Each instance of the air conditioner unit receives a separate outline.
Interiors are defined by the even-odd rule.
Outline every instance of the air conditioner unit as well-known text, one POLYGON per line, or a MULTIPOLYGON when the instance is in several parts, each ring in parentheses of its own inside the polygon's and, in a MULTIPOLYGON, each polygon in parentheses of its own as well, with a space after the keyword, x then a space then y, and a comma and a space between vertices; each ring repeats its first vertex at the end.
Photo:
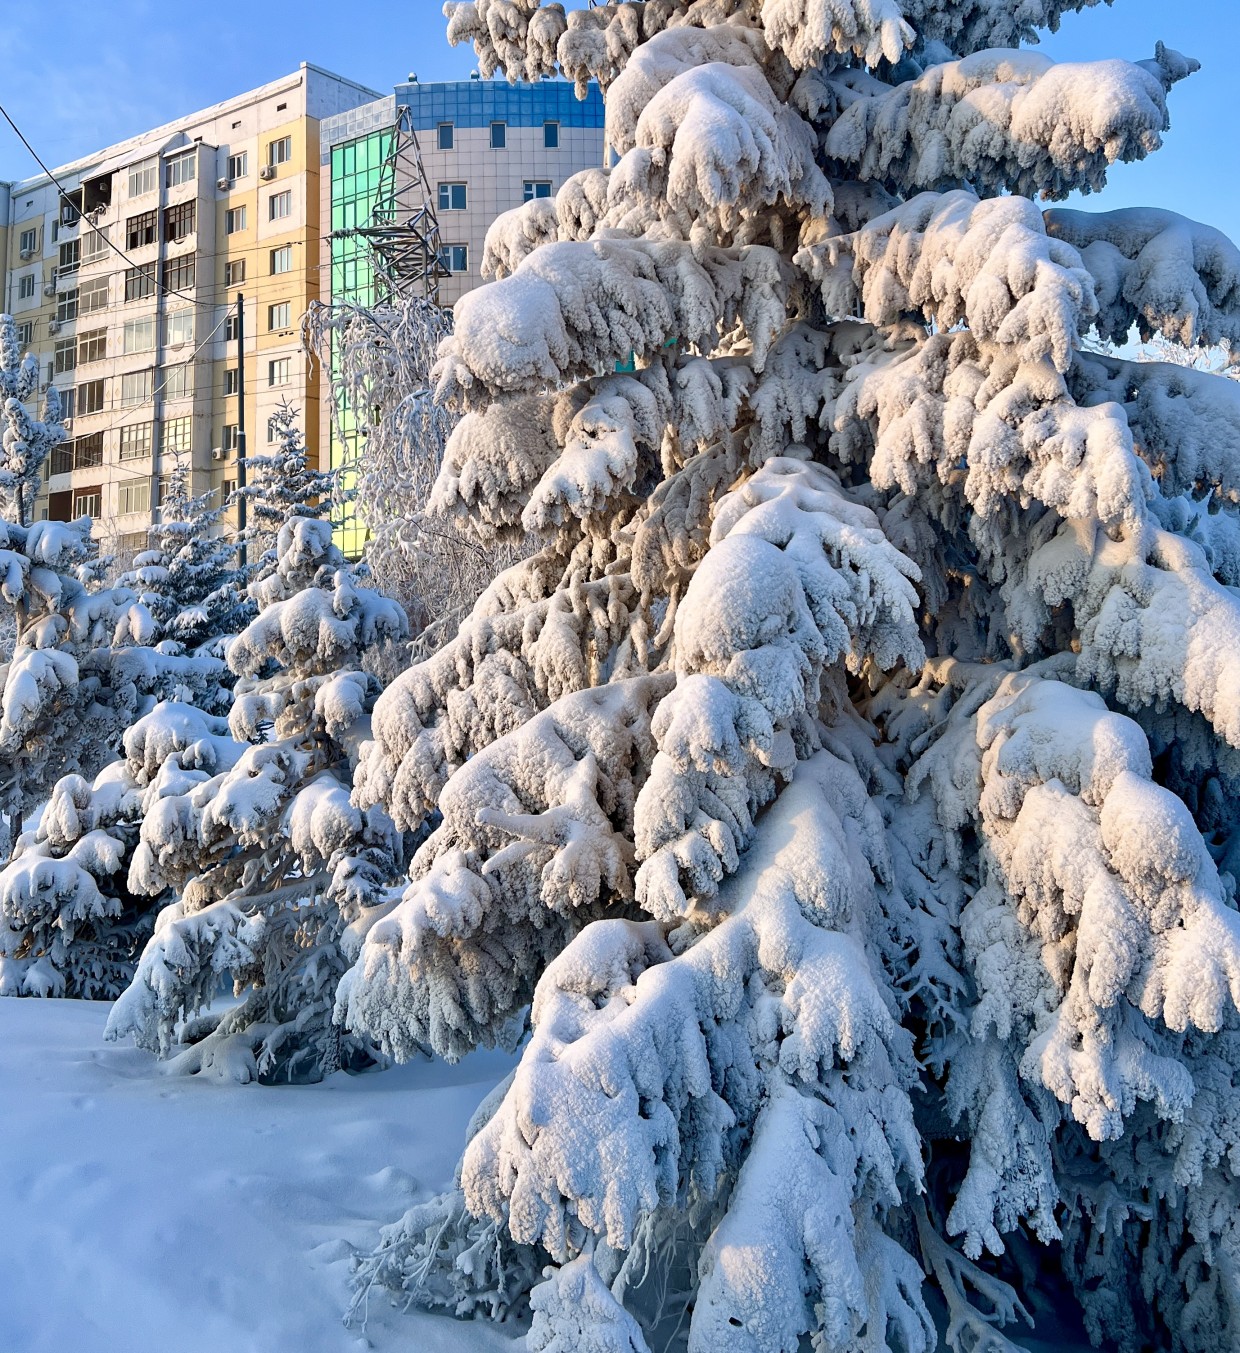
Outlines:
POLYGON ((23 260, 28 260, 34 256, 35 252, 34 248, 24 248, 20 250, 20 258, 23 260))
POLYGON ((276 167, 268 164, 260 169, 259 177, 264 181, 269 181, 275 178, 276 174, 276 167))
POLYGON ((226 177, 222 177, 217 180, 217 188, 221 191, 227 191, 231 186, 231 180, 226 177))
POLYGON ((213 461, 223 461, 226 457, 226 453, 223 448, 220 447, 212 448, 211 455, 213 461))
POLYGON ((59 321, 55 319, 51 319, 48 323, 48 329, 50 334, 54 335, 58 333, 61 326, 59 321))
POLYGON ((56 288, 55 284, 49 283, 44 286, 43 293, 45 296, 50 298, 56 294, 56 288))

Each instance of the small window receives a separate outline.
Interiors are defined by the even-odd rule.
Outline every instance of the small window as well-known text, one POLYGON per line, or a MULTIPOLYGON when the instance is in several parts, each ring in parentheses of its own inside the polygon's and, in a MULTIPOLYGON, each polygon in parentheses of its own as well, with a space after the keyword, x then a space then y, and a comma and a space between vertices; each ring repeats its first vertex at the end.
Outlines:
POLYGON ((236 368, 227 368, 224 373, 224 396, 234 396, 238 394, 239 390, 239 370, 236 368))
POLYGON ((102 491, 101 487, 97 486, 74 491, 72 511, 74 520, 84 516, 97 518, 101 515, 102 491))
POLYGON ((81 252, 81 244, 79 239, 75 238, 60 245, 59 250, 58 276, 67 277, 77 272, 79 268, 81 252))
POLYGON ((98 329, 80 335, 78 341, 78 351, 77 364, 80 366, 104 360, 107 356, 107 329, 98 329))
POLYGON ((177 399, 193 397, 193 369, 191 363, 183 363, 165 369, 163 381, 163 391, 165 399, 177 399))
POLYGON ((468 246, 463 244, 440 246, 440 262, 445 269, 454 274, 468 272, 468 246))
POLYGON ((221 447, 224 451, 231 452, 237 449, 239 442, 239 426, 235 424, 226 424, 223 428, 221 447))
POLYGON ((225 211, 225 233, 230 235, 244 231, 247 227, 247 209, 246 205, 242 205, 225 211))
POLYGON ((109 252, 110 226, 95 226, 86 236, 82 244, 82 261, 91 263, 109 252))
POLYGON ((244 282, 246 275, 246 259, 240 259, 227 262, 225 270, 225 280, 227 286, 235 286, 244 282))
POLYGON ((92 280, 80 288, 80 294, 79 313, 84 315, 98 312, 107 309, 109 302, 109 278, 105 276, 92 280))
POLYGON ((290 189, 282 192, 272 194, 269 199, 269 220, 273 221, 290 217, 292 213, 292 193, 290 189))
POLYGON ((502 122, 492 122, 490 125, 490 146, 494 149, 502 149, 506 148, 506 123, 502 122))
POLYGON ((242 125, 241 120, 231 122, 231 129, 235 130, 239 129, 242 125))
POLYGON ((291 358, 287 357, 269 361, 269 387, 288 385, 291 379, 291 358))
POLYGON ((457 210, 467 210, 467 185, 463 183, 439 183, 438 188, 438 206, 440 211, 457 210))
POLYGON ((154 316, 126 321, 123 327, 123 352, 129 354, 153 351, 155 347, 156 326, 154 316))
POLYGON ((452 150, 454 146, 454 125, 450 122, 438 123, 438 149, 443 150, 452 150))
POLYGON ((157 236, 157 212, 152 210, 127 219, 126 226, 126 247, 130 250, 141 248, 155 243, 157 236))
POLYGON ((181 242, 195 232, 196 223, 196 203, 193 199, 170 207, 165 212, 165 238, 171 242, 181 242))
POLYGON ((23 300, 33 298, 35 294, 35 278, 34 274, 28 274, 21 277, 19 284, 18 297, 23 300))
POLYGON ((149 457, 152 450, 153 423, 149 422, 125 425, 120 428, 119 461, 126 461, 149 457))
POLYGON ((153 398, 154 388, 154 370, 149 368, 136 372, 124 373, 121 378, 121 407, 132 407, 150 402, 153 398))
POLYGON ((163 267, 163 285, 165 290, 171 292, 182 292, 192 289, 195 284, 195 256, 191 253, 165 260, 163 267))
POLYGON ((101 378, 81 384, 77 386, 76 410, 78 415, 84 415, 101 412, 105 406, 105 380, 101 378))
POLYGON ((550 149, 558 149, 560 144, 560 123, 556 121, 545 121, 544 126, 544 147, 550 149))
POLYGON ((286 110, 288 106, 287 102, 283 102, 276 105, 276 111, 278 112, 286 110))
POLYGON ((120 483, 118 493, 118 515, 122 515, 150 511, 150 481, 144 478, 120 483))
POLYGON ((292 158, 292 136, 285 136, 269 143, 267 160, 268 166, 275 166, 289 162, 292 158))
POLYGON ((156 190, 158 183, 158 157, 152 157, 129 167, 128 194, 131 198, 139 197, 156 190))
POLYGON ((152 268, 134 267, 127 270, 125 276, 125 302, 147 298, 153 295, 156 289, 156 279, 152 268))
POLYGON ((291 326, 291 303, 286 301, 268 306, 269 331, 275 331, 288 330, 291 326))
POLYGON ((69 291, 58 294, 56 316, 57 322, 63 324, 75 320, 78 313, 79 290, 75 288, 69 291))
POLYGON ((37 228, 31 228, 21 232, 19 239, 19 249, 24 254, 32 254, 37 250, 38 236, 37 228))
POLYGON ((71 452, 73 469, 97 468, 103 464, 104 457, 103 448, 104 433, 100 431, 72 442, 71 452))
POLYGON ((77 350, 77 343, 74 338, 57 341, 54 348, 53 371, 55 375, 59 375, 73 372, 76 366, 77 350))
POLYGON ((225 342, 235 342, 239 334, 239 317, 235 312, 229 314, 225 319, 223 335, 225 342))
POLYGON ((165 163, 165 186, 170 189, 192 181, 196 178, 196 150, 190 150, 168 158, 165 163))
POLYGON ((194 311, 190 307, 167 313, 164 318, 164 345, 173 348, 192 343, 194 336, 194 311))
POLYGON ((184 455, 190 452, 192 444, 193 418, 188 415, 165 420, 162 428, 161 441, 162 450, 165 454, 184 455))
POLYGON ((17 340, 20 347, 27 350, 33 342, 34 326, 34 321, 27 321, 17 326, 17 340))
POLYGON ((231 183, 248 176, 248 151, 243 151, 236 154, 230 155, 228 159, 228 178, 231 183))
POLYGON ((235 493, 237 488, 237 479, 225 478, 222 482, 222 497, 225 504, 227 504, 235 493))
POLYGON ((552 197, 552 183, 548 181, 525 181, 523 188, 523 201, 527 202, 538 199, 548 199, 552 197))
POLYGON ((292 272, 292 249, 291 244, 271 251, 270 256, 270 270, 272 275, 292 272))

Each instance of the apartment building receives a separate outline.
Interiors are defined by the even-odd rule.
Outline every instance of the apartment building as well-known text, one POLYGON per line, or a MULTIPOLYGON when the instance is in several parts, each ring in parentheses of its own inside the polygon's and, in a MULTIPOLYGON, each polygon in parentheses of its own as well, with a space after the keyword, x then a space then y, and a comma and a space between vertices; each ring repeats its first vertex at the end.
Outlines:
MULTIPOLYGON (((352 232, 367 225, 382 194, 393 190, 393 175, 384 169, 392 155, 397 109, 409 109, 440 231, 440 259, 446 274, 440 285, 440 302, 449 306, 480 283, 485 234, 497 216, 532 199, 553 197, 570 175, 606 163, 603 98, 594 84, 580 101, 571 82, 556 80, 510 84, 502 79, 420 83, 412 78, 387 96, 324 119, 320 128, 322 216, 330 231, 330 295, 333 300, 371 304, 375 298, 375 281, 366 240, 352 232)), ((339 468, 355 463, 358 436, 346 427, 344 437, 324 419, 320 459, 339 468)), ((338 524, 337 540, 348 553, 360 552, 365 532, 351 513, 338 524)), ((397 176, 410 173, 407 156, 396 160, 397 176)), ((394 187, 403 188, 406 181, 398 177, 394 187)))
POLYGON ((308 446, 320 446, 319 387, 299 344, 299 318, 320 294, 322 217, 320 128, 324 121, 375 99, 376 92, 305 63, 292 75, 42 175, 0 187, 0 256, 4 261, 4 308, 16 318, 23 347, 38 357, 44 381, 59 389, 72 438, 50 461, 35 514, 59 521, 91 514, 104 545, 122 554, 142 547, 158 508, 162 481, 177 456, 189 460, 193 491, 229 493, 236 484, 238 440, 243 425, 251 454, 262 449, 271 412, 284 398, 303 409, 308 446))

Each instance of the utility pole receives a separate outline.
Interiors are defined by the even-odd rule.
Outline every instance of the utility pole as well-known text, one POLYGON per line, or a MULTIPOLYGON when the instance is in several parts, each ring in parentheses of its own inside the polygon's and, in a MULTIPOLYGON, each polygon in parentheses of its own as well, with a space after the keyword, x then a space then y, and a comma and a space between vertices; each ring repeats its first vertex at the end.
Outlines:
POLYGON ((237 440, 238 470, 238 520, 241 543, 240 558, 242 570, 247 566, 247 548, 245 536, 247 524, 247 502, 244 492, 246 485, 246 458, 247 450, 245 401, 244 346, 244 295, 239 292, 237 298, 237 317, 236 330, 237 352, 238 423, 237 440))

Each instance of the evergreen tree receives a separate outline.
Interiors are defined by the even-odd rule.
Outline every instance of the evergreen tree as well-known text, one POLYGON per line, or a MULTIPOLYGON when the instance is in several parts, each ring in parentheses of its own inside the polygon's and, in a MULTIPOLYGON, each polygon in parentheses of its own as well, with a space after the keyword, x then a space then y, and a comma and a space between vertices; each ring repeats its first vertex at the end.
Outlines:
POLYGON ((247 476, 246 486, 237 490, 234 501, 244 502, 247 514, 245 540, 252 548, 252 563, 272 565, 280 531, 285 522, 296 518, 323 519, 330 516, 337 487, 335 473, 312 469, 298 411, 284 399, 269 421, 276 449, 268 453, 247 456, 243 461, 247 476))
POLYGON ((292 514, 279 530, 277 554, 270 572, 249 585, 260 613, 228 647, 227 662, 237 679, 229 721, 231 741, 202 762, 186 760, 147 799, 127 883, 132 892, 172 899, 160 914, 131 986, 117 1002, 108 1025, 111 1038, 128 1037, 165 1057, 178 1055, 182 1068, 234 1079, 310 1079, 369 1060, 370 1043, 342 1037, 332 1018, 335 989, 344 966, 344 929, 377 902, 382 885, 395 872, 400 846, 386 812, 356 810, 349 801, 352 771, 380 685, 365 665, 376 649, 405 635, 405 618, 396 605, 364 586, 333 544, 330 522, 292 514), (243 1000, 221 1013, 210 1009, 225 973, 243 1000))
POLYGON ((1240 921, 1235 904, 1240 776, 1240 405, 1235 384, 1214 374, 1085 352, 1082 341, 1162 334, 1186 345, 1240 344, 1240 252, 1217 232, 1165 211, 1041 211, 1031 200, 1102 188, 1109 164, 1150 154, 1168 125, 1167 94, 1196 64, 1159 45, 1153 60, 1059 65, 1019 47, 1086 0, 651 0, 573 10, 529 0, 448 4, 451 38, 474 43, 482 73, 601 83, 616 160, 496 223, 486 253, 497 280, 460 300, 437 369, 437 397, 465 413, 447 449, 433 505, 453 522, 537 536, 539 552, 493 581, 453 641, 384 691, 356 777, 355 803, 382 805, 403 831, 427 831, 403 897, 372 918, 337 1003, 348 1029, 402 1059, 425 1045, 450 1058, 503 1038, 527 1001, 533 1028, 516 1073, 487 1106, 462 1158, 459 1193, 413 1210, 362 1267, 362 1280, 459 1311, 519 1304, 545 1262, 563 1266, 532 1294, 531 1348, 662 1348, 683 1320, 691 1353, 926 1350, 938 1345, 923 1282, 939 1286, 953 1350, 1003 1349, 1023 1277, 1007 1250, 1055 1245, 1093 1335, 1123 1349, 1221 1350, 1240 1343, 1240 921), (669 1279, 689 1294, 668 1311, 669 1279))

